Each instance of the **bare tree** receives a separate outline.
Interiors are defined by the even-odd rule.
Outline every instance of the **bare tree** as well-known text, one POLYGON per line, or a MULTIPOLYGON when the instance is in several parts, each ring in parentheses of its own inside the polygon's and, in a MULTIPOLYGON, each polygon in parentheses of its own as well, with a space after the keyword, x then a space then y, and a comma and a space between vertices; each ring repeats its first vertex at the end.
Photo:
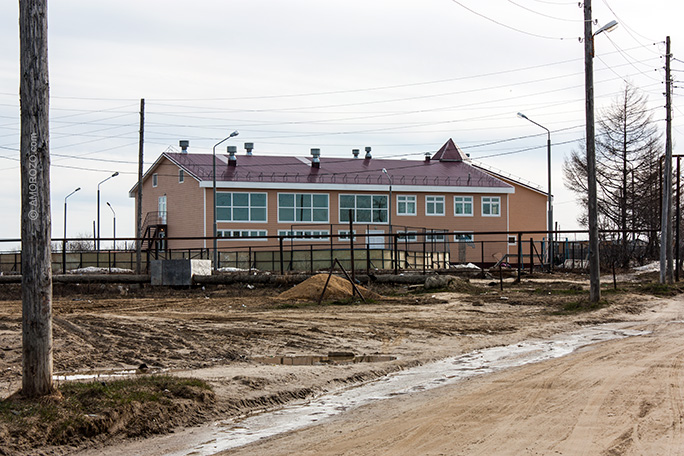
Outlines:
POLYGON ((46 395, 54 392, 52 350, 52 283, 50 234, 51 226, 50 195, 49 114, 49 96, 47 48, 47 0, 19 0, 20 50, 21 149, 22 241, 22 340, 23 352, 22 395, 29 397, 46 395))
MULTIPOLYGON (((656 230, 660 224, 659 219, 658 158, 662 147, 658 130, 646 106, 646 98, 628 83, 623 91, 599 117, 596 141, 599 226, 604 229, 621 231, 618 241, 621 245, 619 263, 626 267, 630 251, 636 243, 636 236, 629 242, 627 230, 656 230)), ((565 185, 576 193, 585 207, 587 203, 586 155, 582 147, 578 150, 574 150, 564 164, 565 185)), ((577 220, 586 225, 586 214, 582 214, 577 220)), ((648 234, 649 243, 655 243, 654 235, 648 234)))

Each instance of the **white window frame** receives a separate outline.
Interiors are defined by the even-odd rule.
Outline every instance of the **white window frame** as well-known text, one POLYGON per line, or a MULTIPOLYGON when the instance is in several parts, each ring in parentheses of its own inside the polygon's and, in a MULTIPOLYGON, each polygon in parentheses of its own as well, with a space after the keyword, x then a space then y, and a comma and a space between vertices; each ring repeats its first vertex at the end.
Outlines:
POLYGON ((184 171, 183 169, 179 169, 178 180, 179 183, 184 183, 184 171))
MULTIPOLYGON (((264 192, 241 192, 219 191, 215 203, 218 204, 219 195, 231 194, 231 202, 230 206, 217 206, 217 222, 242 223, 268 223, 268 194, 264 192), (234 220, 233 212, 236 207, 233 203, 235 194, 244 194, 248 195, 248 206, 246 206, 248 213, 248 220, 234 220), (265 206, 252 206, 252 195, 263 195, 265 199, 265 206), (264 208, 264 219, 252 219, 252 208, 264 208), (221 209, 225 209, 229 207, 231 215, 230 219, 223 219, 219 218, 221 209)), ((238 208, 245 208, 245 206, 238 206, 238 208)))
POLYGON ((446 242, 446 233, 425 233, 425 236, 426 242, 432 243, 430 242, 441 243, 446 242))
POLYGON ((425 216, 445 216, 445 196, 441 195, 426 195, 425 200, 425 216), (441 213, 437 212, 436 209, 438 204, 441 204, 442 209, 441 213), (435 210, 434 213, 430 213, 429 209, 431 205, 434 205, 435 210))
POLYGON ((330 235, 328 230, 278 230, 278 236, 285 236, 284 240, 297 242, 302 241, 302 242, 321 241, 329 241, 330 235), (288 236, 303 236, 296 238, 288 236))
POLYGON ((351 209, 353 210, 354 223, 363 224, 375 224, 373 225, 382 224, 389 224, 389 204, 390 200, 387 194, 367 194, 345 193, 340 193, 338 196, 338 219, 339 223, 348 223, 348 210, 351 209), (358 208, 358 197, 371 197, 371 208, 358 208), (354 208, 342 208, 341 199, 344 197, 354 197, 354 208), (371 220, 367 221, 362 221, 358 220, 357 214, 357 210, 370 211, 371 220), (377 197, 385 198, 387 206, 379 208, 373 208, 373 200, 377 197), (386 215, 386 221, 377 221, 373 220, 374 211, 384 211, 386 215), (343 209, 344 211, 344 217, 343 214, 343 209))
POLYGON ((486 197, 482 196, 481 199, 481 215, 484 217, 501 217, 501 198, 497 196, 498 197, 486 197), (497 207, 497 214, 492 213, 492 208, 497 207), (485 206, 489 206, 489 213, 485 213, 485 206))
POLYGON ((330 216, 330 197, 328 193, 299 193, 283 192, 277 194, 277 215, 279 223, 298 223, 315 224, 319 223, 324 224, 329 224, 330 216), (294 220, 289 220, 281 218, 280 214, 281 204, 280 199, 282 195, 293 195, 295 200, 295 204, 292 208, 294 211, 294 220), (311 207, 299 208, 309 212, 311 216, 311 220, 297 220, 297 209, 296 197, 302 195, 306 195, 311 197, 311 207), (313 205, 314 196, 325 196, 327 201, 325 209, 327 215, 324 221, 313 220, 314 210, 323 208, 318 208, 313 205))
POLYGON ((473 196, 454 196, 454 216, 459 217, 472 217, 474 214, 474 200, 473 196), (458 205, 462 206, 463 212, 458 214, 457 207, 458 205), (466 203, 470 205, 470 212, 465 212, 466 203))
POLYGON ((251 242, 259 241, 260 242, 269 240, 265 236, 269 235, 267 230, 230 228, 228 229, 223 229, 217 230, 217 237, 219 241, 235 241, 248 240, 251 242), (243 236, 244 232, 248 235, 243 236))
POLYGON ((461 243, 473 243, 474 241, 474 236, 472 232, 459 232, 454 234, 454 242, 461 243))
POLYGON ((396 195, 396 216, 417 216, 417 200, 416 195, 396 195), (400 211, 401 204, 404 204, 408 209, 408 205, 412 203, 413 205, 413 212, 407 210, 403 211, 404 212, 400 211))
POLYGON ((158 186, 158 174, 156 173, 155 172, 152 176, 152 184, 153 188, 159 187, 158 186))
MULTIPOLYGON (((350 232, 349 230, 338 230, 338 241, 347 242, 351 239, 349 236, 350 232)), ((353 241, 356 241, 356 230, 352 230, 352 235, 353 241)))
POLYGON ((509 246, 516 246, 517 244, 517 236, 513 235, 507 235, 507 242, 509 246))
POLYGON ((397 242, 417 242, 417 232, 415 231, 397 231, 398 236, 397 237, 397 242))

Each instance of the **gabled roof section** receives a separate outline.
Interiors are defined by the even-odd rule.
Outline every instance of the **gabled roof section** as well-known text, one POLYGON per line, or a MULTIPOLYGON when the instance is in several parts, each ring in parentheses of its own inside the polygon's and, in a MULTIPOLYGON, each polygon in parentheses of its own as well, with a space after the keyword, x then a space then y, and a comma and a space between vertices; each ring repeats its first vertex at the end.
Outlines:
POLYGON ((468 158, 466 154, 457 146, 451 138, 439 149, 439 151, 430 159, 433 160, 459 162, 466 161, 468 158))

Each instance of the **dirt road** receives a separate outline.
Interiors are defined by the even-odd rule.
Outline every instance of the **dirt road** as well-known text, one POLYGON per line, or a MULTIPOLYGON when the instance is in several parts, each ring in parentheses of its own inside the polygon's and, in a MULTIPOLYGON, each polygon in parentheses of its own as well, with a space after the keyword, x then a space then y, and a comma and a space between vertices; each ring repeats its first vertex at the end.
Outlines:
MULTIPOLYGON (((641 294, 624 293, 614 295, 609 306, 587 312, 557 312, 565 302, 576 300, 581 290, 548 281, 526 281, 501 291, 481 283, 475 293, 406 294, 406 289, 374 289, 385 297, 368 304, 314 305, 278 299, 279 290, 241 287, 159 292, 94 288, 58 293, 54 303, 54 370, 66 374, 92 369, 134 369, 144 362, 152 373, 160 369, 208 380, 216 393, 216 406, 204 417, 206 422, 229 419, 322 394, 423 363, 487 347, 511 344, 530 339, 541 339, 589 325, 620 321, 654 330, 653 335, 608 344, 559 360, 480 378, 456 386, 356 410, 326 424, 238 450, 233 454, 412 454, 547 454, 562 450, 571 455, 587 444, 587 454, 632 447, 634 454, 663 453, 658 448, 675 449, 681 441, 680 381, 677 369, 682 356, 677 346, 684 346, 684 325, 669 322, 681 319, 678 301, 669 302, 641 294), (323 355, 337 351, 397 357, 392 361, 352 364, 320 364, 309 366, 268 365, 258 362, 257 357, 323 355)), ((186 449, 194 429, 174 429, 171 423, 163 440, 128 441, 118 433, 104 439, 50 449, 54 454, 115 455, 161 455, 186 449)), ((11 296, 0 301, 0 397, 8 396, 20 386, 21 358, 21 303, 11 296)), ((17 448, 17 454, 34 454, 38 440, 17 448)))
POLYGON ((643 315, 644 321, 632 327, 647 330, 652 334, 598 344, 563 358, 514 369, 425 393, 381 402, 352 411, 323 424, 222 454, 235 456, 258 454, 262 456, 291 455, 528 455, 684 455, 684 298, 667 301, 643 315))

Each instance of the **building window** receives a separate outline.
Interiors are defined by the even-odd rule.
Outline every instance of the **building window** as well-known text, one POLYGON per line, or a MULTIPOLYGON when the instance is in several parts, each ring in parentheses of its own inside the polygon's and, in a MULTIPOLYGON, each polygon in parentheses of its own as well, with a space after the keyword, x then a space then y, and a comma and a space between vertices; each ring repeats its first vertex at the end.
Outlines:
MULTIPOLYGON (((349 230, 339 230, 338 233, 338 240, 341 241, 350 241, 350 232, 349 230)), ((353 239, 355 242, 356 240, 356 230, 351 231, 353 239)))
POLYGON ((309 194, 287 193, 282 193, 278 195, 278 218, 279 222, 313 222, 328 223, 329 219, 329 196, 326 194, 309 194))
POLYGON ((217 195, 217 220, 223 222, 227 221, 238 222, 267 222, 267 210, 266 206, 267 202, 266 193, 242 193, 220 192, 217 195))
POLYGON ((441 216, 445 215, 444 209, 445 205, 444 202, 446 197, 442 196, 426 196, 426 215, 431 216, 441 216))
POLYGON ((454 196, 454 216, 473 216, 473 196, 454 196))
POLYGON ((267 230, 252 230, 230 229, 226 230, 217 230, 217 237, 223 240, 238 240, 246 238, 259 238, 257 239, 250 239, 250 241, 267 241, 267 230))
POLYGON ((155 172, 152 176, 152 185, 153 187, 157 187, 158 185, 158 174, 156 173, 155 172))
POLYGON ((482 197, 482 216, 487 216, 496 217, 500 216, 500 197, 482 197))
POLYGON ((445 234, 441 233, 429 233, 431 234, 426 234, 426 241, 429 242, 445 242, 446 239, 445 234))
POLYGON ((457 242, 465 242, 470 243, 474 242, 474 238, 472 233, 456 233, 454 236, 454 241, 457 242))
POLYGON ((302 241, 323 240, 329 240, 329 232, 326 230, 279 230, 278 233, 279 236, 285 236, 284 240, 302 241))
POLYGON ((417 233, 414 231, 397 231, 398 235, 397 237, 398 241, 403 242, 416 242, 417 240, 417 233))
POLYGON ((178 177, 178 181, 179 183, 183 183, 184 181, 184 170, 180 169, 179 172, 178 177))
POLYGON ((508 241, 508 245, 515 246, 517 243, 517 237, 513 235, 508 235, 507 237, 508 241))
POLYGON ((415 216, 417 214, 416 207, 416 195, 397 195, 397 215, 411 216, 415 216))
POLYGON ((363 223, 388 223, 388 197, 385 195, 340 195, 339 200, 339 219, 340 223, 349 222, 349 212, 352 211, 352 221, 363 223))

